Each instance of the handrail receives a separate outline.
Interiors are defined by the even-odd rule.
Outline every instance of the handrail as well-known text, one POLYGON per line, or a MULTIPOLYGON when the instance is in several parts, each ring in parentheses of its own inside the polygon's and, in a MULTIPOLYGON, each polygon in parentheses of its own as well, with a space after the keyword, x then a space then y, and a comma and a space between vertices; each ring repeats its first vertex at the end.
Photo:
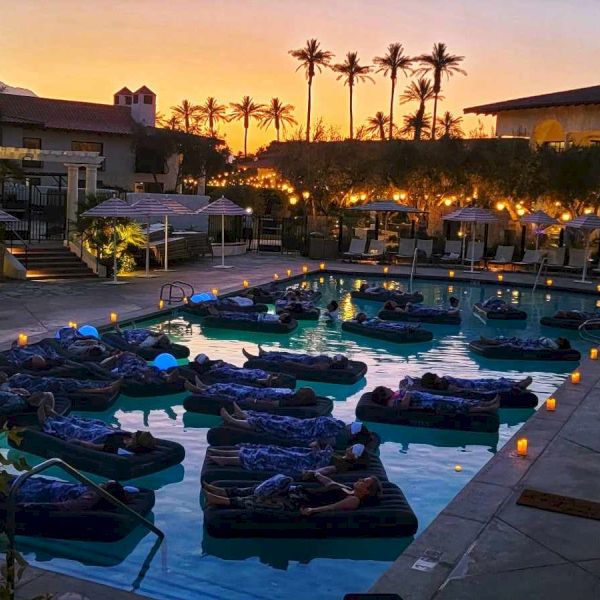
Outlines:
POLYGON ((415 246, 411 268, 409 284, 409 292, 412 293, 413 291, 413 280, 416 269, 416 265, 418 256, 419 248, 415 246))
POLYGON ((171 283, 166 283, 161 286, 159 299, 167 301, 169 305, 176 300, 178 302, 183 301, 186 296, 185 292, 181 286, 171 283), (181 297, 173 297, 173 290, 176 289, 180 291, 181 297), (165 289, 168 289, 168 296, 165 292, 165 289))
POLYGON ((588 341, 594 343, 600 343, 600 334, 596 335, 592 334, 591 332, 587 331, 586 326, 591 325, 598 325, 600 330, 600 318, 593 318, 587 320, 578 327, 578 331, 580 336, 583 340, 588 341))
POLYGON ((29 478, 54 466, 58 467, 82 483, 92 488, 107 501, 129 514, 141 524, 157 535, 161 544, 166 535, 157 527, 141 515, 113 496, 67 463, 57 458, 50 458, 14 479, 8 491, 7 502, 6 532, 8 539, 8 550, 6 554, 7 580, 11 600, 14 599, 14 590, 15 584, 14 579, 16 512, 16 493, 29 478))
POLYGON ((195 292, 194 287, 190 284, 186 282, 178 280, 172 282, 173 285, 177 285, 181 288, 187 288, 189 292, 189 293, 185 294, 189 297, 193 296, 195 292))
POLYGON ((16 238, 20 241, 25 251, 23 265, 26 271, 27 270, 28 264, 28 258, 29 246, 27 243, 20 235, 17 231, 12 229, 8 229, 5 233, 12 233, 11 238, 10 249, 12 250, 14 246, 12 237, 14 236, 16 238))
POLYGON ((532 291, 535 292, 544 266, 548 259, 545 255, 540 262, 540 265, 534 282, 533 289, 532 291))

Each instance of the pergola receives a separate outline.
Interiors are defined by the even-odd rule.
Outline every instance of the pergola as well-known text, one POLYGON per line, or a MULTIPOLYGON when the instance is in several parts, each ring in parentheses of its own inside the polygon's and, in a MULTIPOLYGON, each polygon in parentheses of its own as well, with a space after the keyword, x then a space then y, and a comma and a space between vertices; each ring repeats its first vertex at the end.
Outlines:
POLYGON ((54 162, 61 163, 67 168, 67 228, 66 237, 68 237, 68 224, 77 222, 78 202, 78 174, 80 168, 85 168, 86 173, 85 182, 85 196, 97 194, 97 171, 104 159, 98 152, 62 150, 42 150, 14 147, 0 146, 0 160, 10 160, 54 162))

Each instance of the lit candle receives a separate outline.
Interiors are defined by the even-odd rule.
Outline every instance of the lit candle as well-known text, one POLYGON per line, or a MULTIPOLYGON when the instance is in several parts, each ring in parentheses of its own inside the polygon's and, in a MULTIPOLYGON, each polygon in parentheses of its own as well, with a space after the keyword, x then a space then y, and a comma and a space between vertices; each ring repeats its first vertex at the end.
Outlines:
POLYGON ((528 442, 527 438, 518 438, 516 443, 517 455, 521 457, 523 457, 527 456, 528 446, 528 442))
POLYGON ((455 271, 451 270, 449 270, 448 273, 448 277, 450 278, 454 278, 455 274, 455 271))
POLYGON ((248 280, 243 280, 243 286, 244 288, 248 288, 250 284, 248 280))
POLYGON ((73 329, 77 329, 77 323, 72 321, 69 321, 68 323, 68 327, 73 329))
POLYGON ((556 410, 556 398, 552 397, 549 397, 546 401, 546 410, 551 412, 556 410))
POLYGON ((307 265, 303 265, 302 270, 302 271, 305 275, 308 271, 308 267, 307 265))
POLYGON ((19 347, 23 347, 27 346, 28 341, 28 337, 26 334, 22 333, 21 332, 18 336, 18 345, 19 347))
POLYGON ((115 312, 111 312, 110 315, 110 322, 114 324, 118 322, 118 314, 115 312))
POLYGON ((596 288, 599 293, 600 291, 600 284, 598 284, 596 288))
POLYGON ((387 274, 389 271, 389 267, 387 266, 386 265, 383 269, 384 274, 387 274))
POLYGON ((292 270, 288 268, 286 272, 286 273, 289 278, 292 274, 292 270))
POLYGON ((214 296, 217 296, 219 292, 219 289, 217 288, 212 288, 212 290, 211 291, 214 296))
POLYGON ((276 272, 274 275, 273 273, 273 278, 274 280, 278 280, 279 278, 279 276, 276 272))
POLYGON ((549 278, 547 279, 546 280, 546 285, 549 287, 553 285, 553 279, 549 278))
POLYGON ((503 282, 504 277, 503 274, 498 274, 497 277, 497 279, 499 282, 503 282))
POLYGON ((322 262, 321 264, 320 262, 320 266, 319 264, 321 270, 324 270, 326 266, 326 264, 322 262))
POLYGON ((571 373, 570 378, 572 384, 579 384, 581 380, 581 374, 579 371, 575 371, 571 373))
POLYGON ((188 304, 189 300, 188 300, 187 296, 184 296, 182 300, 184 304, 188 304))
POLYGON ((599 350, 596 346, 596 348, 592 348, 590 349, 589 358, 592 360, 598 360, 599 354, 599 350))
POLYGON ((161 310, 164 309, 165 305, 165 301, 162 299, 160 299, 158 304, 158 308, 161 310))

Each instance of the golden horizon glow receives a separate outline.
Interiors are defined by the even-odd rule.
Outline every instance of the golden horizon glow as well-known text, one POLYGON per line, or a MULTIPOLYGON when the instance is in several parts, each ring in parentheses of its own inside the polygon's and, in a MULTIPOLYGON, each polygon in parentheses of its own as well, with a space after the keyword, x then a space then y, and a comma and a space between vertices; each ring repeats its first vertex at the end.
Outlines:
MULTIPOLYGON (((259 2, 170 0, 105 0, 101 3, 55 0, 43 8, 38 0, 21 0, 3 14, 0 41, 3 61, 1 79, 7 85, 32 89, 38 96, 112 104, 112 95, 124 85, 134 90, 145 84, 157 94, 158 110, 164 114, 185 98, 200 105, 211 95, 225 105, 249 95, 257 102, 268 103, 273 96, 295 106, 294 115, 300 125, 305 125, 307 88, 304 74, 288 50, 302 47, 308 38, 315 38, 341 62, 347 51, 357 51, 362 64, 373 65, 373 57, 383 55, 389 43, 400 42, 409 56, 430 52, 435 42, 446 42, 450 53, 466 56, 462 65, 469 76, 457 75, 443 82, 438 117, 447 111, 462 117, 465 134, 478 126, 478 116, 461 114, 464 107, 506 99, 598 84, 599 44, 596 30, 600 6, 590 0, 581 0, 576 9, 564 2, 488 3, 467 0, 449 5, 441 0, 407 1, 380 0, 376 3, 331 0, 325 5, 304 0, 263 0, 259 2)), ((312 124, 320 118, 345 138, 348 134, 348 90, 329 69, 314 78, 312 124)), ((361 83, 354 90, 355 129, 380 110, 388 115, 390 82, 380 74, 372 74, 377 84, 361 83)), ((275 128, 261 129, 252 121, 248 139, 250 152, 275 140, 275 128)), ((233 152, 242 149, 243 128, 240 122, 217 126, 233 152)), ((416 109, 415 103, 401 104, 394 102, 394 122, 416 109)), ((397 97, 410 81, 400 74, 397 85, 397 97)), ((486 116, 481 120, 488 135, 495 120, 486 116)))

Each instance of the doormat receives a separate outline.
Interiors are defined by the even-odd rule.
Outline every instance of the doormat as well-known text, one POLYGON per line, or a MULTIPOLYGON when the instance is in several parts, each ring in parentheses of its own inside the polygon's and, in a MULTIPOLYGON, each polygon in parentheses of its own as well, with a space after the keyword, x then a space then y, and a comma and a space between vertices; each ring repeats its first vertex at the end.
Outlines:
POLYGON ((576 498, 530 489, 524 489, 517 500, 517 504, 578 517, 591 519, 600 520, 600 502, 597 502, 576 498))

